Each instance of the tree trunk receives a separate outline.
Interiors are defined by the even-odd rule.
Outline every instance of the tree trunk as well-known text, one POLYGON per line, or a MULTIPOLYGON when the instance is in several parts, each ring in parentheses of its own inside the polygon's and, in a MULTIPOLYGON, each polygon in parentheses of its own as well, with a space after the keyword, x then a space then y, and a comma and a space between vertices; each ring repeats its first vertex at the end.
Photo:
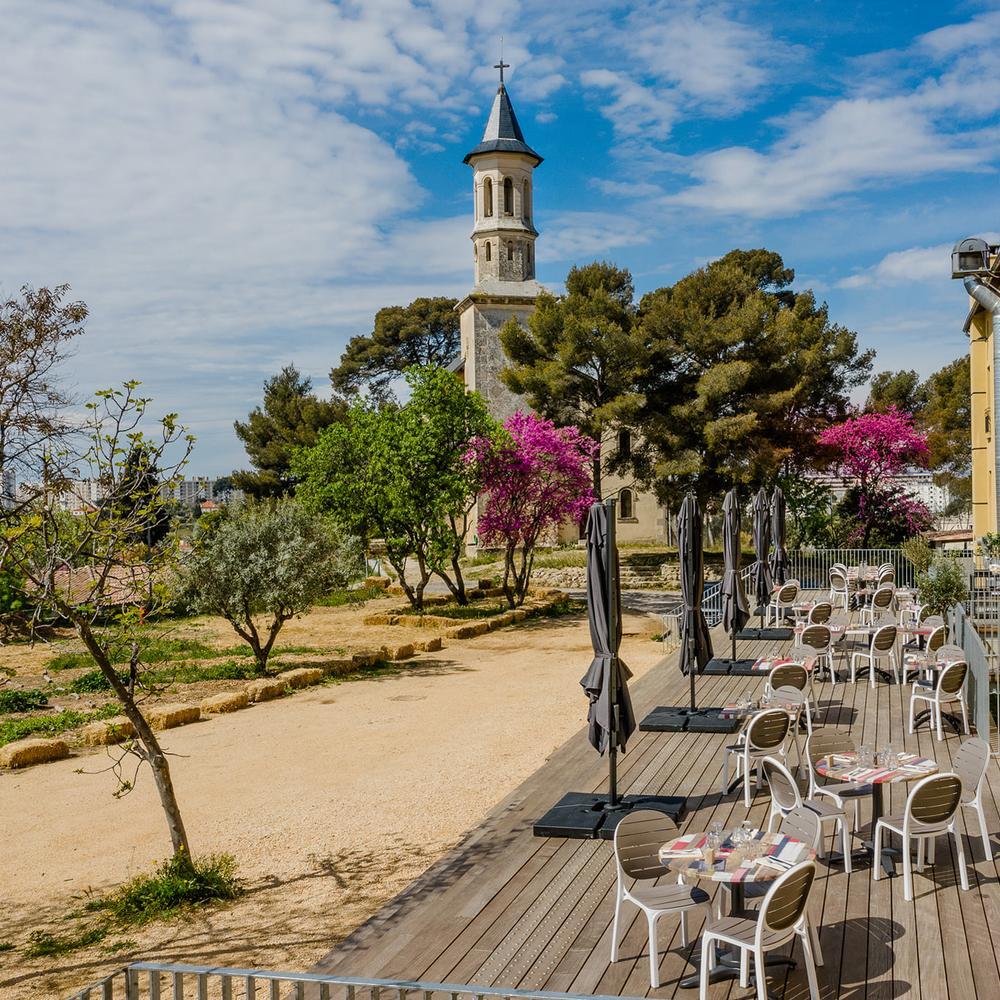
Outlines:
POLYGON ((145 757, 151 768, 172 843, 174 857, 190 861, 191 853, 188 839, 172 782, 168 761, 159 744, 154 732, 111 663, 106 651, 93 633, 88 622, 72 615, 67 615, 73 622, 78 634, 105 677, 109 682, 122 705, 126 716, 133 727, 144 751, 145 757))
POLYGON ((502 586, 505 598, 510 609, 516 608, 515 592, 511 590, 510 581, 512 573, 516 574, 515 561, 516 547, 513 542, 508 542, 505 549, 504 570, 504 576, 502 586))

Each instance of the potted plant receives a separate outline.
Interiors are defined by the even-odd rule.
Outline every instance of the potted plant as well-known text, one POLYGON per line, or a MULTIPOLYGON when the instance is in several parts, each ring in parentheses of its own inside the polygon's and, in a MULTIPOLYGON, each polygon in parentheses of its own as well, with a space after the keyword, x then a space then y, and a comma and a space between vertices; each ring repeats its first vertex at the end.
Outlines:
POLYGON ((965 602, 969 595, 967 580, 961 563, 956 558, 938 557, 931 563, 928 570, 917 575, 917 586, 921 604, 928 605, 929 613, 944 616, 952 605, 965 602))

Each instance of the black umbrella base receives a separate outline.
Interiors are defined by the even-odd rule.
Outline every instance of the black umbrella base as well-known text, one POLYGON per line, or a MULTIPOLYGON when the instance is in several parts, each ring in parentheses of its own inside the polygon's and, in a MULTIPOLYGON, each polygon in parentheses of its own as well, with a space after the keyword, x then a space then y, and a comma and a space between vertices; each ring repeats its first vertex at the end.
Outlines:
POLYGON ((751 628, 745 629, 738 633, 736 637, 738 639, 778 641, 788 640, 793 637, 793 630, 789 628, 779 628, 770 627, 766 628, 751 628))
POLYGON ((665 707, 661 706, 653 709, 639 724, 640 731, 653 732, 701 732, 730 734, 737 731, 741 723, 739 719, 722 718, 722 708, 700 708, 692 710, 688 707, 665 707))
POLYGON ((713 658, 706 666, 703 673, 707 675, 724 676, 749 676, 755 673, 753 668, 756 661, 752 659, 733 659, 713 658))
POLYGON ((621 797, 616 806, 610 807, 608 794, 598 794, 569 792, 533 825, 533 835, 540 837, 559 837, 571 839, 599 839, 612 840, 617 823, 632 810, 647 809, 662 813, 679 824, 686 814, 686 798, 675 796, 629 795, 621 797))

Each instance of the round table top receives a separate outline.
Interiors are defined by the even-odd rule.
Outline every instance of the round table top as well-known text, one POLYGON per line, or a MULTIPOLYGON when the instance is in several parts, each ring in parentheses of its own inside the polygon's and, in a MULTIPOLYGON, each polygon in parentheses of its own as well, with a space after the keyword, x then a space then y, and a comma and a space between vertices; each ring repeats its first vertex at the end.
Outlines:
POLYGON ((902 752, 898 754, 899 764, 895 769, 876 766, 867 769, 859 766, 859 754, 855 752, 833 754, 818 760, 814 765, 815 772, 836 781, 847 781, 865 785, 903 782, 923 778, 938 772, 938 765, 933 760, 910 753, 902 752))
POLYGON ((757 658, 751 668, 754 673, 769 673, 774 667, 789 665, 800 665, 808 672, 812 671, 815 665, 815 657, 807 657, 797 658, 786 655, 766 655, 757 658))
POLYGON ((752 860, 743 849, 732 849, 729 833, 725 834, 712 867, 708 870, 701 852, 707 842, 707 834, 703 832, 684 835, 664 845, 659 852, 660 860, 667 868, 683 876, 728 883, 761 882, 774 880, 791 866, 816 857, 816 851, 803 842, 777 833, 768 833, 757 830, 753 838, 761 846, 762 856, 752 860))

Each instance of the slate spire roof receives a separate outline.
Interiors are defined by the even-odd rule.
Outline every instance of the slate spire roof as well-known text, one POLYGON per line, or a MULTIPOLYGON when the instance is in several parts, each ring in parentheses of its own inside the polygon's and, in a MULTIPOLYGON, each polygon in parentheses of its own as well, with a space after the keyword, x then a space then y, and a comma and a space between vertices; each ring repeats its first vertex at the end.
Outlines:
POLYGON ((475 155, 491 152, 508 152, 525 154, 534 158, 536 167, 543 159, 526 143, 505 87, 501 81, 480 143, 467 153, 463 160, 467 165, 475 155))

